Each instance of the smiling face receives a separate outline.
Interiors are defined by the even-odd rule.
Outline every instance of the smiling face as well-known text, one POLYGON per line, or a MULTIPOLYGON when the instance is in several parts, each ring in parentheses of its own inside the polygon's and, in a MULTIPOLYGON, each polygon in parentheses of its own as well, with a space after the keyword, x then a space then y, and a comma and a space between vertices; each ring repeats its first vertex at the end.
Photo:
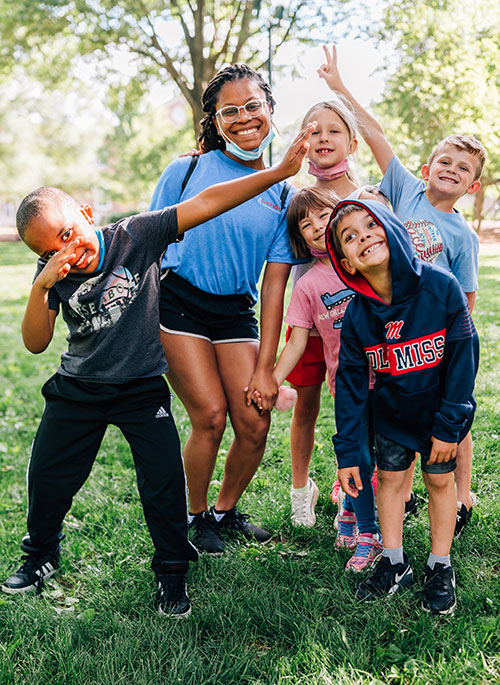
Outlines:
POLYGON ((317 122, 317 126, 311 137, 309 151, 307 156, 309 160, 318 165, 325 168, 330 167, 342 161, 355 151, 357 144, 356 139, 350 140, 349 132, 346 125, 337 113, 327 108, 322 108, 314 111, 311 116, 317 122))
POLYGON ((363 274, 387 268, 389 264, 390 254, 385 231, 381 225, 375 221, 371 215, 365 210, 354 211, 343 217, 338 223, 336 230, 343 256, 340 263, 346 271, 352 275, 358 271, 363 274))
POLYGON ((79 208, 70 207, 63 204, 58 204, 48 207, 30 221, 25 233, 24 240, 28 247, 41 257, 46 260, 79 236, 80 243, 75 249, 75 257, 70 272, 89 273, 95 271, 98 265, 99 243, 93 224, 92 210, 89 205, 83 205, 79 208))
POLYGON ((467 193, 474 193, 480 188, 480 182, 475 180, 476 176, 478 161, 477 157, 465 150, 459 149, 452 145, 445 145, 432 161, 430 165, 423 165, 422 170, 422 176, 428 183, 428 189, 434 196, 439 197, 457 199, 467 193))
POLYGON ((298 223, 299 230, 306 243, 309 248, 314 248, 320 250, 325 250, 325 230, 332 212, 332 207, 323 207, 316 209, 310 209, 304 217, 298 223))
MULTIPOLYGON (((244 150, 251 150, 257 148, 268 133, 271 123, 270 109, 267 101, 258 115, 249 115, 244 109, 240 109, 237 121, 230 123, 226 123, 219 114, 215 116, 214 122, 219 132, 244 150)), ((257 100, 266 100, 266 94, 253 79, 243 78, 233 81, 229 81, 222 86, 219 92, 216 105, 216 111, 231 106, 241 107, 249 102, 257 100)), ((229 152, 225 152, 230 157, 240 161, 229 152)))

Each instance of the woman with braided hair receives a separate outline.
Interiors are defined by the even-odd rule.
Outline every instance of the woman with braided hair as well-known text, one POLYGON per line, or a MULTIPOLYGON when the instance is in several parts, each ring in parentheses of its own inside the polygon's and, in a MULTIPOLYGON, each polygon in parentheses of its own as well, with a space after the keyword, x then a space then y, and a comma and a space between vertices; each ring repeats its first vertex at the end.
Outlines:
MULTIPOLYGON (((223 553, 225 533, 237 532, 248 539, 266 542, 271 538, 269 533, 251 523, 235 506, 259 466, 264 450, 270 422, 269 414, 278 390, 272 375, 282 319, 284 292, 291 265, 296 262, 288 240, 286 221, 288 187, 281 182, 258 197, 203 225, 167 249, 162 264, 167 271, 162 283, 160 310, 162 341, 169 366, 168 379, 189 413, 192 430, 183 451, 189 492, 189 518, 194 543, 199 550, 214 554, 223 553), (209 508, 207 495, 228 413, 234 432, 234 439, 226 458, 224 476, 215 506, 209 508), (260 308, 261 341, 253 308, 257 300, 257 283, 264 264, 260 308), (247 397, 256 389, 263 398, 263 408, 260 412, 246 401, 245 390, 248 386, 247 397)), ((271 118, 275 103, 268 85, 257 72, 244 64, 234 64, 219 71, 202 94, 204 116, 199 137, 201 153, 194 171, 190 157, 180 158, 171 163, 162 174, 152 200, 151 209, 159 209, 190 197, 212 184, 246 175, 265 168, 263 153, 273 137, 271 118)))

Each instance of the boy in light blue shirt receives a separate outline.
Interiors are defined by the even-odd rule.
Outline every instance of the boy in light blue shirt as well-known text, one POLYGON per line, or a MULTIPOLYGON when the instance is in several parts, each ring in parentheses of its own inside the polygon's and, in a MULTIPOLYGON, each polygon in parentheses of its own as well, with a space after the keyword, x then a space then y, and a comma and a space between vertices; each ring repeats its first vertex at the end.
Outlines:
MULTIPOLYGON (((480 179, 486 156, 484 146, 474 137, 467 135, 451 135, 439 142, 422 168, 422 180, 418 179, 404 167, 396 156, 380 124, 358 103, 344 84, 338 70, 336 49, 334 45, 331 52, 324 46, 326 61, 318 70, 319 76, 325 80, 329 87, 345 99, 352 107, 358 121, 359 129, 370 148, 384 176, 379 188, 390 200, 396 214, 405 225, 418 255, 426 261, 433 261, 450 272, 456 277, 465 293, 471 314, 474 306, 477 286, 479 239, 454 205, 462 195, 477 193, 481 185, 480 179)), ((455 536, 460 534, 472 515, 472 500, 470 490, 472 459, 472 439, 469 432, 458 447, 456 476, 457 496, 457 516, 455 536)), ((411 498, 412 471, 408 479, 407 501, 411 498)))

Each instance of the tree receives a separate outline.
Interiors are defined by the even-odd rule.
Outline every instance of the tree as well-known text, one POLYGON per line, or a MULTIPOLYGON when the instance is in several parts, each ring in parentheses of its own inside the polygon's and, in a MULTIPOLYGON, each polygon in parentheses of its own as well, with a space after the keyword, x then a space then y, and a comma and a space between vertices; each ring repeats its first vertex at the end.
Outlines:
POLYGON ((475 196, 474 216, 476 229, 479 230, 483 211, 484 193, 487 188, 500 183, 500 143, 498 124, 500 117, 500 6, 496 0, 471 0, 465 4, 462 0, 400 0, 387 4, 382 24, 377 33, 378 41, 392 44, 396 57, 397 68, 387 67, 388 76, 382 102, 375 108, 395 149, 411 168, 418 170, 438 140, 452 133, 469 133, 480 138, 487 150, 488 155, 482 179, 482 191, 475 196))
POLYGON ((78 195, 92 187, 96 179, 96 156, 105 134, 111 127, 111 121, 106 121, 102 109, 90 112, 85 109, 85 98, 77 91, 71 94, 53 90, 49 99, 43 92, 39 83, 28 78, 19 68, 13 74, 13 78, 0 83, 0 175, 4 180, 1 191, 1 199, 16 203, 24 195, 35 187, 42 185, 56 185, 78 195))
POLYGON ((133 88, 137 96, 148 91, 156 81, 173 80, 191 108, 196 133, 202 116, 200 96, 207 83, 223 64, 244 61, 261 68, 267 59, 268 28, 273 23, 274 51, 291 36, 301 40, 324 39, 322 27, 340 25, 349 0, 337 0, 327 6, 319 0, 289 0, 288 9, 282 22, 275 21, 276 14, 270 0, 268 4, 259 0, 198 0, 196 5, 190 0, 73 0, 66 2, 59 0, 44 0, 35 3, 28 0, 0 0, 3 19, 1 28, 0 69, 7 69, 16 61, 28 66, 46 80, 62 79, 69 73, 76 54, 95 59, 96 73, 126 97, 126 89, 133 88), (56 40, 58 45, 57 57, 47 60, 47 45, 52 45, 56 40), (116 61, 118 54, 127 59, 127 75, 123 74, 123 62, 116 61))

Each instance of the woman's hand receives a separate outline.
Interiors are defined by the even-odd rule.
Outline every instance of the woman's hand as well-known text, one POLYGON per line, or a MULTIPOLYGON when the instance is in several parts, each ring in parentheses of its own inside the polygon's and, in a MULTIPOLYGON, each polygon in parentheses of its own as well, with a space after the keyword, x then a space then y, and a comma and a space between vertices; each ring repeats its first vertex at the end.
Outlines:
POLYGON ((325 55, 326 62, 320 66, 317 70, 318 75, 323 78, 332 91, 341 91, 345 88, 338 69, 337 58, 337 53, 336 46, 332 45, 331 53, 329 52, 328 47, 324 45, 323 48, 325 55))
POLYGON ((256 369, 248 386, 244 390, 245 392, 247 407, 253 402, 259 410, 261 414, 271 411, 275 403, 278 393, 278 386, 272 372, 269 373, 256 369))

